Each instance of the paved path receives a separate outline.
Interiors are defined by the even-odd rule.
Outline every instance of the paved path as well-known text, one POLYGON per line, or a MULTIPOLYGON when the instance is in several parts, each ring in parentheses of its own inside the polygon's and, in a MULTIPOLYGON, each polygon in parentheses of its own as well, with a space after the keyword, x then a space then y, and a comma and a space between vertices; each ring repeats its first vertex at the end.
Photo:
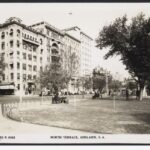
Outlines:
POLYGON ((14 133, 14 134, 18 133, 16 134, 30 134, 34 133, 39 134, 46 134, 44 133, 49 134, 47 133, 52 134, 70 134, 70 133, 74 134, 85 133, 85 132, 73 130, 66 129, 54 127, 50 127, 41 125, 37 125, 33 124, 25 123, 14 121, 7 118, 2 118, 1 116, 0 121, 0 134, 4 133, 6 134, 10 134, 14 133))

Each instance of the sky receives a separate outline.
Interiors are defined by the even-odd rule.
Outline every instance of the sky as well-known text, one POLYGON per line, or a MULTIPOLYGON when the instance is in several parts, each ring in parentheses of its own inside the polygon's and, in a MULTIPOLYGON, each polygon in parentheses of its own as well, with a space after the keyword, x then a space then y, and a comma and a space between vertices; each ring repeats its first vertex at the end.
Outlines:
MULTIPOLYGON (((67 28, 73 26, 77 26, 79 27, 90 36, 95 40, 98 36, 99 31, 101 31, 104 25, 109 25, 115 18, 120 17, 126 14, 129 19, 129 20, 133 17, 142 12, 148 17, 150 16, 150 3, 17 3, 0 3, 0 23, 4 23, 9 17, 18 17, 23 20, 23 24, 29 25, 42 21, 46 21, 55 26, 58 28, 62 29, 67 28)), ((98 65, 104 68, 105 68, 114 74, 117 72, 119 74, 120 78, 127 77, 129 76, 127 71, 125 70, 125 66, 119 61, 119 57, 108 58, 110 59, 104 61, 103 56, 106 54, 107 50, 95 50, 92 55, 93 55, 94 64, 98 65)))

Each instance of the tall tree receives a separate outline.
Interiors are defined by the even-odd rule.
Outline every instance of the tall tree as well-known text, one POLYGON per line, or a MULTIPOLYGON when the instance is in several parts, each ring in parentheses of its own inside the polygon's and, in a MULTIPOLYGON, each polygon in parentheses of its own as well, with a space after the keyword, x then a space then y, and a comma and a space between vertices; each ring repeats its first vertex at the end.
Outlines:
POLYGON ((132 19, 130 23, 127 22, 127 16, 123 16, 122 18, 117 18, 114 22, 107 26, 104 26, 102 30, 99 34, 99 36, 96 41, 100 49, 108 47, 109 49, 105 56, 105 60, 112 56, 117 55, 121 56, 121 60, 126 67, 126 68, 134 79, 135 79, 139 86, 140 93, 139 100, 142 100, 143 90, 150 77, 150 48, 150 34, 149 36, 150 30, 150 18, 146 19, 144 14, 140 12, 140 14, 133 18, 132 19))
MULTIPOLYGON (((62 51, 62 58, 63 68, 67 74, 67 77, 70 82, 68 82, 68 84, 72 81, 70 80, 74 78, 74 77, 78 77, 79 73, 79 66, 80 68, 79 64, 80 66, 79 60, 80 62, 79 58, 78 53, 74 51, 72 47, 70 46, 69 45, 69 49, 64 49, 66 50, 62 51)), ((76 83, 76 82, 71 84, 75 85, 73 86, 77 86, 76 83)), ((68 88, 68 87, 67 85, 67 90, 68 88)))
POLYGON ((93 89, 96 90, 100 90, 98 91, 102 92, 106 86, 106 77, 105 72, 103 68, 95 68, 93 71, 93 78, 92 76, 93 80, 93 89))
POLYGON ((69 81, 69 78, 66 71, 63 69, 60 63, 51 63, 51 64, 46 66, 44 70, 40 72, 40 75, 38 79, 39 84, 40 82, 41 88, 46 87, 47 87, 47 88, 52 90, 53 88, 56 92, 57 89, 58 91, 60 87, 61 89, 66 88, 67 85, 69 81))
POLYGON ((93 89, 93 81, 92 77, 88 76, 84 76, 86 77, 80 77, 79 82, 79 86, 83 88, 83 90, 89 90, 93 89))

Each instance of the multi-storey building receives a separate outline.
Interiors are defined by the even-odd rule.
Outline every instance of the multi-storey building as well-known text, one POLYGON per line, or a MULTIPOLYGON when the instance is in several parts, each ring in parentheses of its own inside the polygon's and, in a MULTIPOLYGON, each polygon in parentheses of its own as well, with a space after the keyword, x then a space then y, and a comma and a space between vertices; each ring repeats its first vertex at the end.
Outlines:
POLYGON ((79 27, 75 26, 76 27, 67 28, 69 29, 64 29, 64 31, 80 40, 81 41, 80 48, 80 75, 82 76, 91 75, 92 71, 92 57, 93 43, 93 39, 81 30, 79 27))
POLYGON ((4 72, 3 78, 3 82, 8 83, 14 83, 17 92, 21 87, 25 91, 30 93, 32 88, 32 92, 36 88, 35 81, 38 76, 40 71, 48 64, 55 62, 63 58, 63 66, 69 73, 70 69, 69 62, 72 66, 73 63, 69 61, 74 61, 71 57, 72 53, 75 57, 75 71, 71 73, 72 79, 70 85, 73 85, 79 76, 84 75, 89 75, 91 70, 91 49, 92 51, 91 45, 92 39, 87 35, 81 31, 78 27, 74 27, 63 31, 58 29, 46 22, 41 22, 34 24, 30 26, 25 26, 20 19, 15 17, 10 17, 4 24, 0 24, 0 54, 4 57, 6 65, 4 72))
POLYGON ((63 40, 64 34, 58 29, 48 23, 43 21, 44 22, 41 22, 34 24, 29 27, 31 27, 36 30, 42 33, 46 36, 46 46, 47 52, 46 57, 47 55, 47 61, 48 63, 52 63, 58 60, 57 57, 58 59, 61 55, 63 46, 63 40))
POLYGON ((71 93, 77 92, 78 90, 76 86, 77 81, 80 75, 80 64, 81 60, 80 55, 80 47, 81 41, 78 39, 72 36, 67 33, 64 33, 64 44, 63 48, 64 52, 64 66, 67 70, 67 71, 70 75, 71 76, 71 80, 69 84, 69 87, 68 88, 71 93))
POLYGON ((13 17, 8 19, 5 23, 0 25, 0 39, 1 37, 0 44, 0 51, 4 58, 6 65, 3 77, 3 81, 6 82, 11 82, 15 84, 15 90, 20 89, 20 87, 23 87, 24 91, 28 89, 28 92, 32 91, 29 89, 34 88, 34 79, 35 81, 38 74, 38 73, 42 68, 46 62, 45 59, 46 55, 45 48, 46 43, 45 45, 46 40, 45 39, 45 35, 21 23, 23 22, 18 18, 13 17), (24 86, 20 86, 21 83, 24 86), (21 78, 22 80, 19 79, 21 78))

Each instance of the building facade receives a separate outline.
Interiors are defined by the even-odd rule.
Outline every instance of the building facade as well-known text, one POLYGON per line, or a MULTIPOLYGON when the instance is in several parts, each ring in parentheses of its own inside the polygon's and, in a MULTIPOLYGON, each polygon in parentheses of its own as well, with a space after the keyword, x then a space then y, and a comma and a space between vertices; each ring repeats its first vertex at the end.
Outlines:
MULTIPOLYGON (((60 30, 46 22, 41 22, 34 24, 30 26, 26 26, 20 19, 15 17, 11 17, 4 23, 0 25, 0 53, 4 59, 6 64, 3 77, 1 82, 9 83, 13 83, 17 94, 17 91, 23 91, 30 94, 31 92, 35 91, 36 87, 35 82, 38 76, 40 71, 43 70, 46 65, 57 62, 61 58, 63 58, 63 65, 65 69, 69 72, 70 68, 69 64, 74 64, 69 62, 73 60, 73 54, 75 58, 74 61, 77 63, 72 67, 77 68, 71 73, 72 79, 69 85, 74 85, 79 76, 88 75, 91 71, 91 49, 92 51, 91 44, 92 40, 89 36, 84 33, 77 27, 75 28, 76 32, 72 29, 66 30, 60 30), (71 34, 72 30, 76 34, 74 35, 71 34)), ((75 87, 71 88, 75 90, 75 87)))
POLYGON ((36 80, 38 73, 42 68, 46 62, 45 61, 45 41, 45 36, 39 32, 28 27, 21 23, 23 22, 18 18, 9 18, 5 23, 0 25, 0 33, 1 37, 0 44, 1 45, 0 50, 1 54, 4 58, 6 65, 3 77, 3 82, 12 83, 14 83, 15 87, 15 91, 19 91, 21 87, 22 87, 24 91, 28 90, 29 94, 31 92, 31 88, 35 88, 34 81, 36 80))
POLYGON ((79 50, 80 56, 80 76, 90 76, 92 72, 92 57, 93 43, 93 39, 81 30, 79 27, 75 26, 76 27, 67 28, 69 29, 64 29, 64 31, 80 40, 81 41, 80 48, 80 52, 79 50))
POLYGON ((80 47, 81 41, 78 39, 72 36, 67 33, 64 33, 64 41, 63 39, 64 43, 63 47, 64 53, 64 66, 67 70, 67 72, 71 77, 71 79, 68 85, 68 90, 72 93, 76 93, 78 92, 78 88, 76 86, 78 78, 79 80, 80 74, 80 66, 81 62, 80 51, 80 47))

